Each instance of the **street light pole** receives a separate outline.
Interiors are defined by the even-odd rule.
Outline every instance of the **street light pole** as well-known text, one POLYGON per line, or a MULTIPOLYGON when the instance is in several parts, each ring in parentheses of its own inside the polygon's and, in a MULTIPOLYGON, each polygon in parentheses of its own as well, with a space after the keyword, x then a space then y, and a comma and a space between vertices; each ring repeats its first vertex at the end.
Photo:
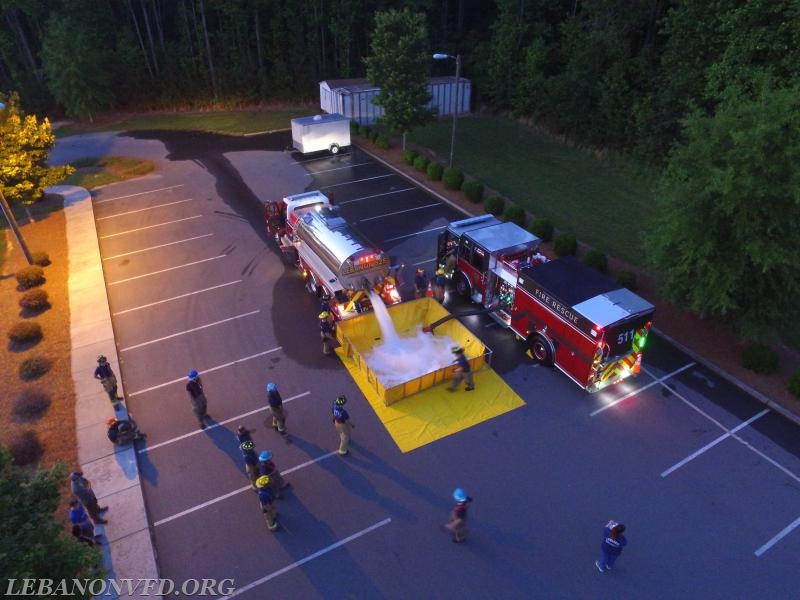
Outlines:
POLYGON ((449 164, 449 168, 453 168, 456 129, 457 121, 457 117, 460 107, 460 78, 461 58, 459 53, 455 56, 437 53, 432 56, 435 60, 454 59, 456 63, 455 83, 456 87, 455 96, 455 104, 453 112, 449 164))

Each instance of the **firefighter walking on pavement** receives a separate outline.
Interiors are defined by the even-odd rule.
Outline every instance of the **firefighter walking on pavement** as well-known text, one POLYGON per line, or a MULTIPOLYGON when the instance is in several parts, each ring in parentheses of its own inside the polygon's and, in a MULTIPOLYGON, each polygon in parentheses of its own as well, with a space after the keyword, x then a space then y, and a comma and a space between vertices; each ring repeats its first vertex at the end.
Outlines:
POLYGON ((323 311, 318 315, 321 339, 322 341, 322 349, 324 355, 331 355, 335 341, 335 334, 334 327, 330 320, 330 315, 328 311, 323 311))
POLYGON ((455 356, 456 372, 452 385, 448 387, 448 391, 454 392, 459 386, 462 380, 466 380, 466 384, 465 391, 470 391, 474 390, 474 382, 470 364, 466 356, 463 348, 459 346, 453 346, 452 351, 455 356))
POLYGON ((258 472, 259 476, 269 476, 270 480, 270 488, 275 499, 282 498, 282 490, 288 487, 290 484, 284 480, 276 466, 272 460, 273 454, 268 450, 263 450, 258 457, 258 472))
POLYGON ((271 488, 270 476, 262 475, 256 481, 256 493, 269 530, 273 531, 277 530, 279 524, 277 520, 277 513, 274 504, 274 497, 271 488))
POLYGON ((286 413, 283 407, 282 398, 275 383, 268 383, 266 387, 267 394, 267 398, 272 417, 272 426, 275 430, 284 435, 287 433, 285 424, 286 418, 286 413))
POLYGON ((200 429, 206 429, 206 420, 210 420, 207 410, 207 401, 204 394, 203 385, 198 373, 195 369, 188 373, 186 388, 189 395, 193 411, 199 423, 200 429))
POLYGON ((346 456, 349 452, 349 446, 351 431, 355 427, 350 421, 349 413, 343 408, 347 401, 346 396, 340 395, 335 399, 332 409, 333 420, 335 427, 339 434, 340 438, 340 444, 337 451, 340 456, 346 456))
POLYGON ((122 408, 121 402, 124 398, 118 397, 118 386, 116 377, 104 354, 97 357, 98 365, 94 372, 94 378, 100 381, 112 404, 116 412, 122 408))
POLYGON ((256 455, 254 442, 251 440, 246 440, 240 444, 240 447, 245 465, 245 470, 254 490, 256 490, 256 482, 260 474, 258 468, 258 456, 256 455))
POLYGON ((450 514, 450 521, 443 527, 452 534, 452 541, 455 543, 461 543, 465 541, 467 532, 466 528, 467 512, 468 505, 472 502, 472 498, 468 496, 462 488, 456 488, 453 493, 453 499, 457 502, 450 514))

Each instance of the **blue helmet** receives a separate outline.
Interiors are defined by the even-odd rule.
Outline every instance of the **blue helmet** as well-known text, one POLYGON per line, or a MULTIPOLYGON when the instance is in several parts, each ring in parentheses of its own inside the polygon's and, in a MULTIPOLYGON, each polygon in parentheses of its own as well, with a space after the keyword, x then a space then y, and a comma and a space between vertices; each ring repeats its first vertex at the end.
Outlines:
POLYGON ((269 450, 265 450, 260 453, 259 458, 260 461, 267 461, 271 459, 273 455, 272 454, 269 450))
POLYGON ((188 378, 189 380, 193 380, 198 378, 199 374, 196 370, 191 370, 188 374, 188 378))
POLYGON ((453 499, 458 502, 466 502, 468 497, 467 496, 465 492, 462 488, 456 488, 453 493, 453 499))
POLYGON ((266 391, 269 392, 274 392, 278 389, 276 384, 274 383, 268 383, 266 387, 266 391))

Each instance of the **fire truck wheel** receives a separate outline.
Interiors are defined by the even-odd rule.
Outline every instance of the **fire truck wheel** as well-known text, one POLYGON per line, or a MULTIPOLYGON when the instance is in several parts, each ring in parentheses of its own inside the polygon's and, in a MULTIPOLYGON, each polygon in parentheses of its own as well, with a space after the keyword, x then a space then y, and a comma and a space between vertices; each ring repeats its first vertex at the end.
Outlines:
POLYGON ((529 347, 534 360, 543 365, 549 366, 553 366, 553 359, 554 349, 551 341, 538 332, 530 338, 529 347))
POLYGON ((462 297, 467 298, 471 295, 471 288, 469 282, 466 277, 463 273, 457 273, 454 277, 454 283, 455 289, 458 295, 462 297))
POLYGON ((336 154, 339 152, 340 148, 338 144, 332 144, 330 147, 330 153, 335 155, 336 154))

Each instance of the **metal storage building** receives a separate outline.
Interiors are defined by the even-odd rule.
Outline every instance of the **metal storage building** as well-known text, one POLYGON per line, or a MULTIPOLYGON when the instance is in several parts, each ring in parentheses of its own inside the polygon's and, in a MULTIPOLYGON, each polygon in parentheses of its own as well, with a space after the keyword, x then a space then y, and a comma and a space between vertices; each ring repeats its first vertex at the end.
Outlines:
MULTIPOLYGON (((383 113, 383 109, 373 104, 372 100, 379 91, 378 87, 372 85, 365 79, 339 79, 320 82, 320 105, 322 110, 328 113, 339 113, 362 124, 373 124, 383 113)), ((428 89, 432 97, 426 106, 436 109, 440 116, 454 114, 456 99, 456 82, 453 76, 431 78, 428 89)), ((471 81, 462 77, 459 81, 459 114, 470 113, 471 81)))

